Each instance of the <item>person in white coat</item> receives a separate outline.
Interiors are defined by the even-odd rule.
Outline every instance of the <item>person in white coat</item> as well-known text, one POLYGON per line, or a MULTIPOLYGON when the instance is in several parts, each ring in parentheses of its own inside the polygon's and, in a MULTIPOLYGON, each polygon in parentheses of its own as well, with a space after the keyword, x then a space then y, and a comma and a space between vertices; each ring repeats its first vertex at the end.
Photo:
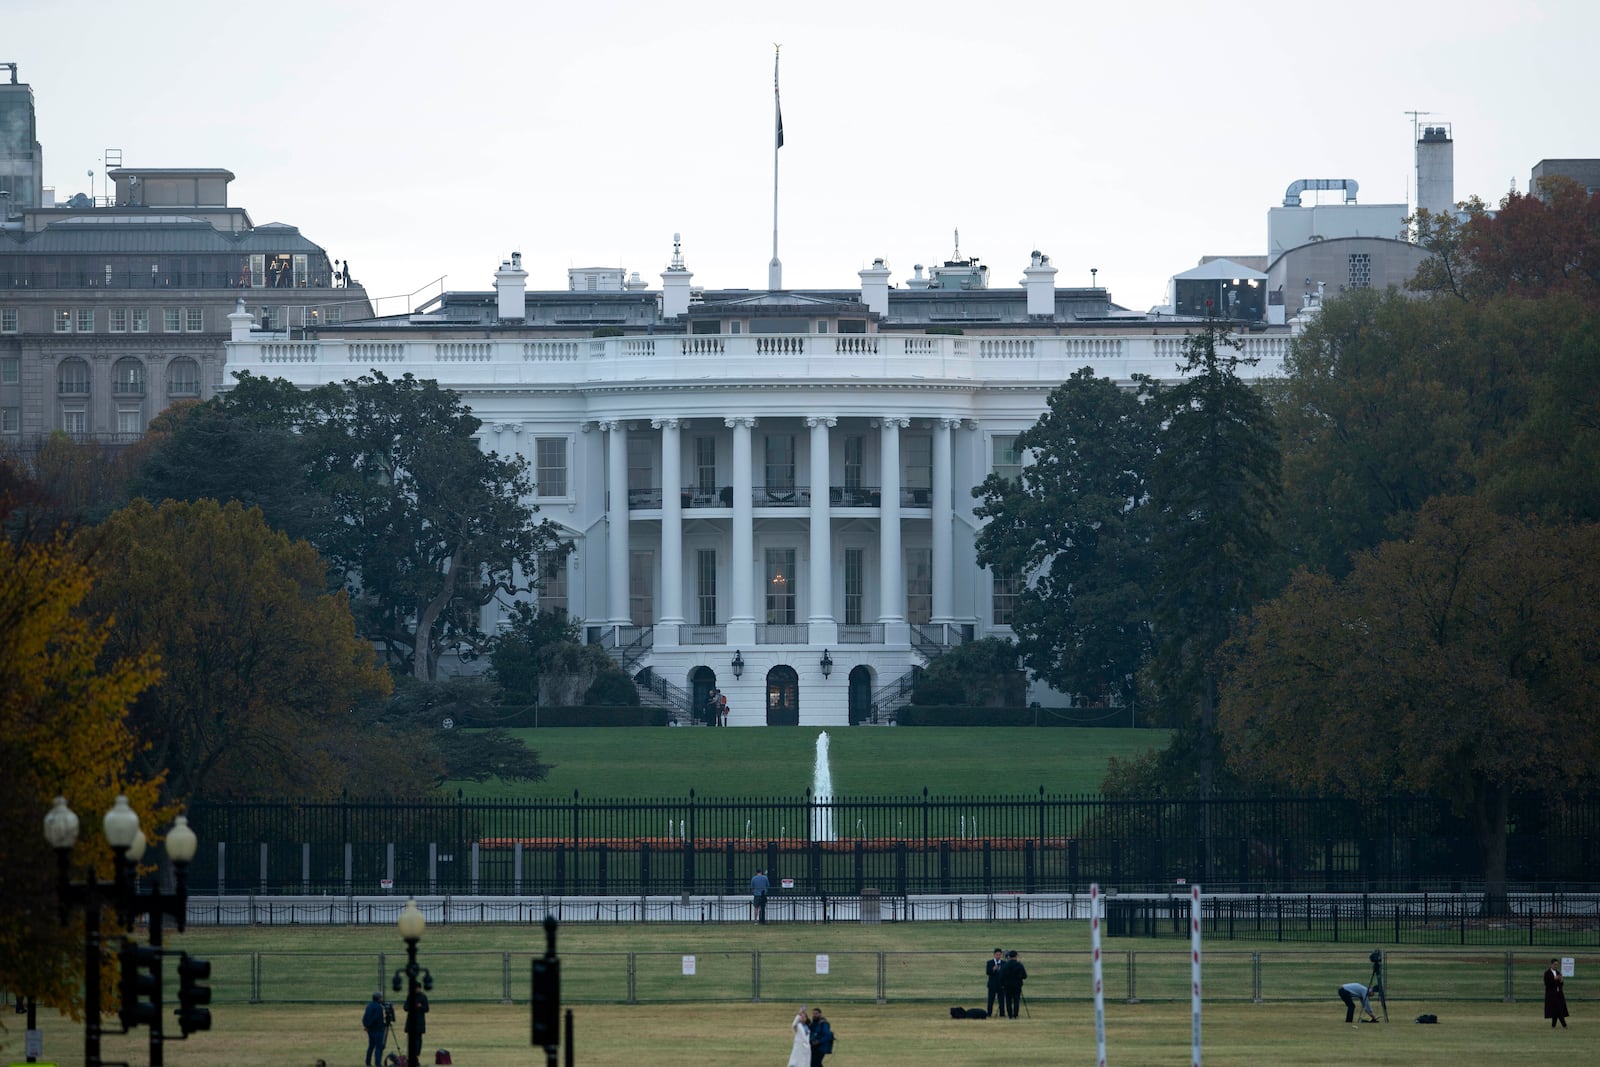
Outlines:
POLYGON ((811 1060, 811 1039, 810 1020, 806 1009, 803 1005, 791 1022, 792 1038, 792 1047, 786 1067, 809 1067, 811 1060))

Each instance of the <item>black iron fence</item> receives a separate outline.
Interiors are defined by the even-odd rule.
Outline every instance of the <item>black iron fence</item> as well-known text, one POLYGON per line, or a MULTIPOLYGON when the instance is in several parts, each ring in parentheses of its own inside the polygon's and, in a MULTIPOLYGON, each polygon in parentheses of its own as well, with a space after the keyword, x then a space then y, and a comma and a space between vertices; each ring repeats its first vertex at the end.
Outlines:
MULTIPOLYGON (((1162 890, 1185 878, 1216 892, 1261 893, 1469 890, 1482 881, 1481 850, 1469 824, 1436 800, 1410 798, 1371 802, 1276 797, 1126 800, 1039 794, 1025 796, 874 798, 840 800, 688 797, 645 801, 589 799, 427 801, 240 801, 195 804, 190 817, 205 843, 190 875, 194 891, 228 893, 420 893, 634 895, 741 892, 758 866, 779 886, 787 878, 796 891, 827 896, 857 894, 869 887, 899 894, 1077 892, 1096 882, 1130 891, 1162 890)), ((1508 875, 1512 886, 1600 890, 1600 801, 1524 816, 1508 835, 1508 875)))

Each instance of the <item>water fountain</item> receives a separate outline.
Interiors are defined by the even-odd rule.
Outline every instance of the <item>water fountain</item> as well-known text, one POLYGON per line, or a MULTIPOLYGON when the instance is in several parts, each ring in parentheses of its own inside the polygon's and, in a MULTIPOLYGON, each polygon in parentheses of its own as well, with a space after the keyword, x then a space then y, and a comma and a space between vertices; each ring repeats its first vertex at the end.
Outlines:
POLYGON ((824 731, 817 736, 813 784, 812 839, 818 841, 836 841, 832 812, 833 788, 829 758, 829 735, 824 731))

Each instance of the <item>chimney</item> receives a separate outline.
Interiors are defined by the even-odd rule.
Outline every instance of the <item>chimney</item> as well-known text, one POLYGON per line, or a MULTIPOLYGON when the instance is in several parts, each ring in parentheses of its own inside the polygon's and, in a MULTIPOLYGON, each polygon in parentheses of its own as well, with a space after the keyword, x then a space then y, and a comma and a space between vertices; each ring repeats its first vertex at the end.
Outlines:
POLYGON ((1036 250, 1031 253, 1031 265, 1025 269, 1023 282, 1027 296, 1027 312, 1030 317, 1055 318, 1055 287, 1054 278, 1058 270, 1050 265, 1048 256, 1036 250))
POLYGON ((1436 217, 1454 217, 1455 201, 1453 185, 1453 142, 1451 136, 1451 127, 1447 124, 1438 124, 1423 127, 1416 144, 1416 183, 1417 207, 1427 210, 1436 217))
POLYGON ((495 286, 497 293, 497 318, 501 321, 523 321, 526 316, 526 283, 527 273, 522 269, 520 252, 513 252, 510 261, 503 261, 495 275, 495 286))
POLYGON ((874 260, 871 267, 858 272, 861 282, 861 299, 870 311, 881 317, 887 317, 890 270, 886 267, 884 258, 880 257, 874 260))
POLYGON ((236 304, 235 310, 227 316, 230 326, 230 340, 234 342, 246 341, 250 340, 254 319, 245 309, 244 298, 240 297, 236 304))
POLYGON ((661 305, 663 317, 670 319, 684 315, 690 306, 692 273, 685 268, 681 248, 681 234, 674 233, 674 251, 670 267, 662 273, 663 288, 661 305))

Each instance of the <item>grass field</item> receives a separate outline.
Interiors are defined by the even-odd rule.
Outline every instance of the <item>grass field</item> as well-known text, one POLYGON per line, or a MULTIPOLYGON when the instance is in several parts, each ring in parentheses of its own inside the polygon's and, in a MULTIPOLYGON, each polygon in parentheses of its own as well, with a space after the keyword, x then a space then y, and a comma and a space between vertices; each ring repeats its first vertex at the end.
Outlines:
MULTIPOLYGON (((774 728, 758 729, 601 729, 563 728, 513 731, 555 768, 543 783, 452 783, 472 797, 570 797, 575 788, 588 798, 685 797, 692 788, 701 796, 742 797, 799 797, 812 783, 817 728, 774 728)), ((829 729, 833 788, 838 797, 920 795, 924 788, 937 795, 1033 794, 1042 786, 1050 793, 1096 793, 1100 788, 1110 756, 1128 757, 1166 744, 1167 731, 1095 728, 856 728, 829 729)))
MULTIPOLYGON (((706 966, 698 976, 728 989, 691 999, 633 1005, 566 1001, 575 1014, 577 1063, 587 1065, 780 1064, 786 1055, 788 1021, 798 1000, 823 1005, 841 1039, 828 1067, 872 1064, 893 1067, 1093 1063, 1094 1051, 1086 923, 918 924, 883 926, 565 926, 559 932, 565 992, 585 984, 584 967, 608 953, 661 953, 672 966, 641 978, 641 994, 669 996, 668 984, 695 981, 677 973, 681 954, 695 953, 706 966), (892 962, 940 989, 919 999, 882 1003, 834 995, 839 987, 811 972, 812 954, 880 951, 906 954, 892 962), (951 1021, 948 1006, 983 1004, 982 961, 995 944, 1016 947, 1029 962, 1028 1017, 1015 1021, 951 1021), (767 968, 780 970, 784 951, 802 959, 794 974, 763 976, 763 985, 784 987, 759 1003, 749 1003, 749 955, 757 947, 767 968), (727 975, 716 973, 719 956, 735 961, 727 975)), ((1516 958, 1519 1003, 1503 1004, 1504 954, 1393 950, 1390 982, 1412 990, 1390 998, 1390 1025, 1348 1027, 1333 991, 1339 983, 1366 978, 1365 945, 1243 945, 1216 941, 1206 944, 1204 1043, 1207 1064, 1450 1065, 1600 1062, 1600 1025, 1592 1025, 1582 980, 1600 967, 1600 958, 1566 949, 1524 951, 1516 958), (1552 954, 1580 958, 1568 992, 1577 1013, 1570 1030, 1552 1032, 1540 1015, 1539 970, 1552 954), (1248 957, 1261 952, 1265 1003, 1251 1003, 1248 957), (1409 1021, 1424 1010, 1440 1016, 1440 1026, 1420 1026, 1409 1021)), ((320 1056, 332 1067, 355 1067, 365 1048, 358 1021, 376 976, 378 951, 390 972, 404 961, 403 947, 391 927, 320 928, 193 929, 168 941, 214 960, 215 1030, 165 1046, 170 1067, 307 1067, 320 1056), (229 955, 246 960, 262 952, 258 966, 275 974, 272 990, 325 1003, 240 1003, 222 994, 229 955)), ((542 931, 533 926, 434 926, 424 936, 419 957, 435 978, 426 1049, 448 1048, 459 1067, 507 1067, 544 1062, 528 1044, 527 956, 542 949, 542 931), (464 953, 517 952, 512 974, 517 1004, 465 1002, 458 995, 480 962, 464 953)), ((1188 1063, 1187 954, 1181 944, 1118 939, 1107 943, 1108 1062, 1116 1065, 1188 1063), (1132 950, 1140 960, 1141 986, 1166 999, 1126 1004, 1121 959, 1132 950)), ((46 1060, 75 1067, 82 1063, 82 1027, 52 1016, 44 1020, 46 1060)), ((143 1033, 107 1036, 103 1058, 148 1063, 143 1033)), ((0 1055, 20 1060, 19 1019, 9 1015, 0 1055)))

